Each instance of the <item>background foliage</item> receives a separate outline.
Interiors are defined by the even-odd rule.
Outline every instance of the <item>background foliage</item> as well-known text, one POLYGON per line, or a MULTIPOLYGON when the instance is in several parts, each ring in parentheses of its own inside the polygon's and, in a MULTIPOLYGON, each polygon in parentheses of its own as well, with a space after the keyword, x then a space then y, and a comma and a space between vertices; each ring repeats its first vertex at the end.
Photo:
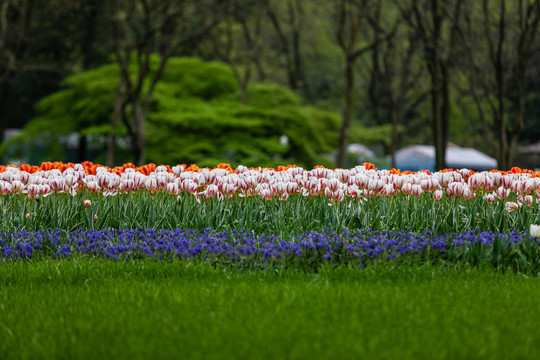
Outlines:
MULTIPOLYGON (((221 161, 259 166, 293 162, 306 166, 317 164, 332 166, 338 148, 347 96, 352 96, 352 126, 345 139, 350 143, 366 143, 382 158, 409 144, 433 144, 432 96, 434 89, 427 50, 431 47, 420 25, 440 21, 440 34, 435 47, 448 75, 442 75, 449 92, 443 97, 448 118, 447 142, 477 148, 503 162, 503 144, 506 140, 517 165, 535 166, 534 157, 515 154, 517 146, 537 143, 539 136, 536 124, 540 107, 540 68, 540 42, 538 36, 540 5, 538 1, 487 0, 476 3, 452 0, 433 8, 427 0, 344 0, 303 2, 299 0, 150 1, 146 19, 141 2, 92 0, 5 0, 0 41, 0 135, 7 128, 25 128, 17 148, 12 141, 3 144, 4 160, 39 162, 44 160, 105 161, 107 136, 117 135, 115 164, 133 161, 130 138, 125 124, 111 125, 122 66, 121 55, 128 59, 130 77, 134 82, 145 68, 144 57, 151 57, 149 72, 143 72, 142 89, 148 93, 155 75, 157 80, 146 119, 147 161, 163 163, 194 162, 212 166, 221 161), (340 28, 354 50, 362 51, 352 63, 354 85, 350 94, 346 91, 348 59, 337 38, 340 28), (170 56, 161 77, 159 70, 159 58, 170 56), (289 143, 278 141, 285 134, 289 143), (144 26, 151 23, 158 31, 144 26), (499 52, 492 46, 501 43, 499 52), (517 144, 512 145, 515 132, 517 144)), ((127 116, 135 115, 134 105, 146 95, 132 89, 121 96, 132 102, 125 107, 127 116)), ((358 160, 349 158, 349 167, 358 160)))

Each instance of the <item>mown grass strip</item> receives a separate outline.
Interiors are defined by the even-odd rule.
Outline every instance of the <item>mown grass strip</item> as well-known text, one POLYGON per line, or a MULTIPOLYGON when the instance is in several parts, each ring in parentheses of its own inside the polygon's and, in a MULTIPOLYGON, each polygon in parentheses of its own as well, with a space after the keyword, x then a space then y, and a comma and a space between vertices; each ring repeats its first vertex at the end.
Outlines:
POLYGON ((350 358, 383 359, 447 359, 468 358, 483 359, 536 358, 540 357, 538 323, 540 312, 540 283, 537 279, 511 273, 502 274, 481 268, 446 269, 438 266, 377 265, 366 269, 321 267, 319 272, 307 273, 295 270, 240 271, 187 262, 131 261, 116 262, 86 259, 70 259, 57 261, 4 262, 0 269, 0 358, 21 359, 55 358, 59 359, 90 358, 140 359, 145 358, 236 359, 261 358, 321 359, 350 358))

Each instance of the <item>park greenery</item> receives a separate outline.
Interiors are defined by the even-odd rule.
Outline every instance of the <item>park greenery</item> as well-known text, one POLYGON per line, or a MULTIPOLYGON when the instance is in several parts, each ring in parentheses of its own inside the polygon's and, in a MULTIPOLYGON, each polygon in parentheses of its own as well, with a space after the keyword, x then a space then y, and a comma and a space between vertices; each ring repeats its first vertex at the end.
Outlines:
POLYGON ((297 0, 118 1, 113 4, 102 0, 5 0, 2 6, 0 46, 0 134, 8 127, 24 128, 20 137, 2 145, 4 158, 35 163, 45 160, 93 160, 113 165, 130 161, 138 164, 195 162, 213 166, 220 162, 266 165, 291 162, 307 166, 318 164, 342 167, 356 165, 346 157, 347 143, 363 143, 374 149, 381 158, 388 155, 393 166, 396 149, 411 144, 435 144, 438 170, 445 167, 444 148, 450 143, 478 149, 498 159, 499 169, 510 169, 513 165, 536 166, 524 156, 516 156, 517 146, 535 143, 539 133, 535 123, 540 110, 538 80, 540 3, 536 0, 519 1, 499 0, 430 2, 425 0, 343 0, 304 2, 297 0), (78 137, 66 152, 67 136, 78 137))
POLYGON ((518 147, 539 141, 540 0, 315 0, 2 0, 0 8, 0 278, 0 359, 81 358, 239 358, 499 359, 539 357, 537 324, 540 264, 540 172, 533 157, 517 156, 518 147), (398 148, 412 144, 434 144, 437 172, 379 168, 347 153, 350 143, 362 143, 374 149, 387 168, 394 167, 398 148), (480 149, 497 159, 499 170, 446 169, 445 148, 449 143, 480 149), (3 138, 6 128, 19 128, 19 135, 3 138))

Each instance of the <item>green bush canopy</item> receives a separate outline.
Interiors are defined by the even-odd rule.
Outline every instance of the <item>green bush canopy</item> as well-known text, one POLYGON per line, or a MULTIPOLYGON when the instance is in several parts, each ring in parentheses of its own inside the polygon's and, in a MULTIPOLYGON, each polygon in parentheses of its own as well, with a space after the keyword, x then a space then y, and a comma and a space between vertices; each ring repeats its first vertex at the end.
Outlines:
MULTIPOLYGON (((312 107, 302 106, 302 99, 289 89, 272 83, 256 83, 249 86, 246 104, 240 103, 240 90, 231 70, 227 65, 217 62, 204 62, 197 58, 171 58, 154 93, 145 129, 148 137, 147 161, 167 164, 196 163, 200 166, 214 166, 220 162, 250 166, 271 166, 290 163, 311 167, 318 164, 332 166, 328 154, 337 146, 339 115, 312 107)), ((111 123, 120 70, 117 65, 108 65, 70 76, 63 81, 63 89, 41 100, 37 106, 37 116, 28 123, 18 140, 28 141, 50 139, 67 134, 106 136, 114 132, 111 123)), ((118 136, 127 134, 125 126, 121 123, 115 131, 118 136)), ((101 152, 94 161, 103 161, 105 154, 104 144, 101 152)), ((155 57, 152 61, 152 68, 156 69, 159 58, 155 57)), ((134 64, 131 69, 134 74, 136 69, 134 64)), ((128 158, 116 161, 132 160, 128 158)))

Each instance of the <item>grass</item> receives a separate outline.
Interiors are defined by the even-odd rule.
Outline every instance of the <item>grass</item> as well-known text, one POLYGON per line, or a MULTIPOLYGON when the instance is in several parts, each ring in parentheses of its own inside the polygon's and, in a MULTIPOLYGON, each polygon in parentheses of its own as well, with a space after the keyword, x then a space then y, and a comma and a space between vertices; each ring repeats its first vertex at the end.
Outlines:
MULTIPOLYGON (((348 199, 340 204, 333 204, 323 196, 307 197, 297 194, 284 201, 276 200, 268 201, 258 196, 219 200, 215 198, 198 202, 193 195, 183 194, 178 198, 162 192, 152 193, 144 191, 114 196, 105 196, 85 190, 73 197, 68 194, 54 194, 47 197, 28 200, 23 194, 11 194, 0 197, 0 208, 2 212, 0 219, 0 229, 36 230, 41 229, 135 229, 140 228, 173 229, 177 228, 192 229, 238 230, 245 229, 257 232, 270 231, 274 233, 284 233, 346 228, 351 230, 365 228, 381 231, 385 230, 419 232, 426 230, 439 234, 461 232, 477 229, 483 231, 508 232, 515 229, 522 231, 528 229, 531 224, 540 224, 540 207, 536 199, 532 205, 525 205, 509 214, 502 199, 488 205, 480 192, 474 201, 461 198, 446 198, 436 202, 428 192, 420 198, 405 195, 393 196, 375 196, 365 201, 348 199), (83 207, 83 199, 91 200, 92 206, 88 208, 83 207)), ((516 201, 516 195, 512 195, 511 201, 516 201)))
POLYGON ((481 359, 536 358, 540 357, 538 323, 540 316, 540 283, 537 278, 513 273, 503 274, 480 268, 413 267, 405 265, 378 265, 366 268, 322 268, 317 274, 292 270, 240 271, 236 269, 215 268, 200 263, 144 261, 120 262, 76 258, 65 260, 0 262, 0 359, 59 359, 92 358, 139 359, 147 358, 238 359, 258 358, 309 359, 363 358, 368 359, 481 359))

